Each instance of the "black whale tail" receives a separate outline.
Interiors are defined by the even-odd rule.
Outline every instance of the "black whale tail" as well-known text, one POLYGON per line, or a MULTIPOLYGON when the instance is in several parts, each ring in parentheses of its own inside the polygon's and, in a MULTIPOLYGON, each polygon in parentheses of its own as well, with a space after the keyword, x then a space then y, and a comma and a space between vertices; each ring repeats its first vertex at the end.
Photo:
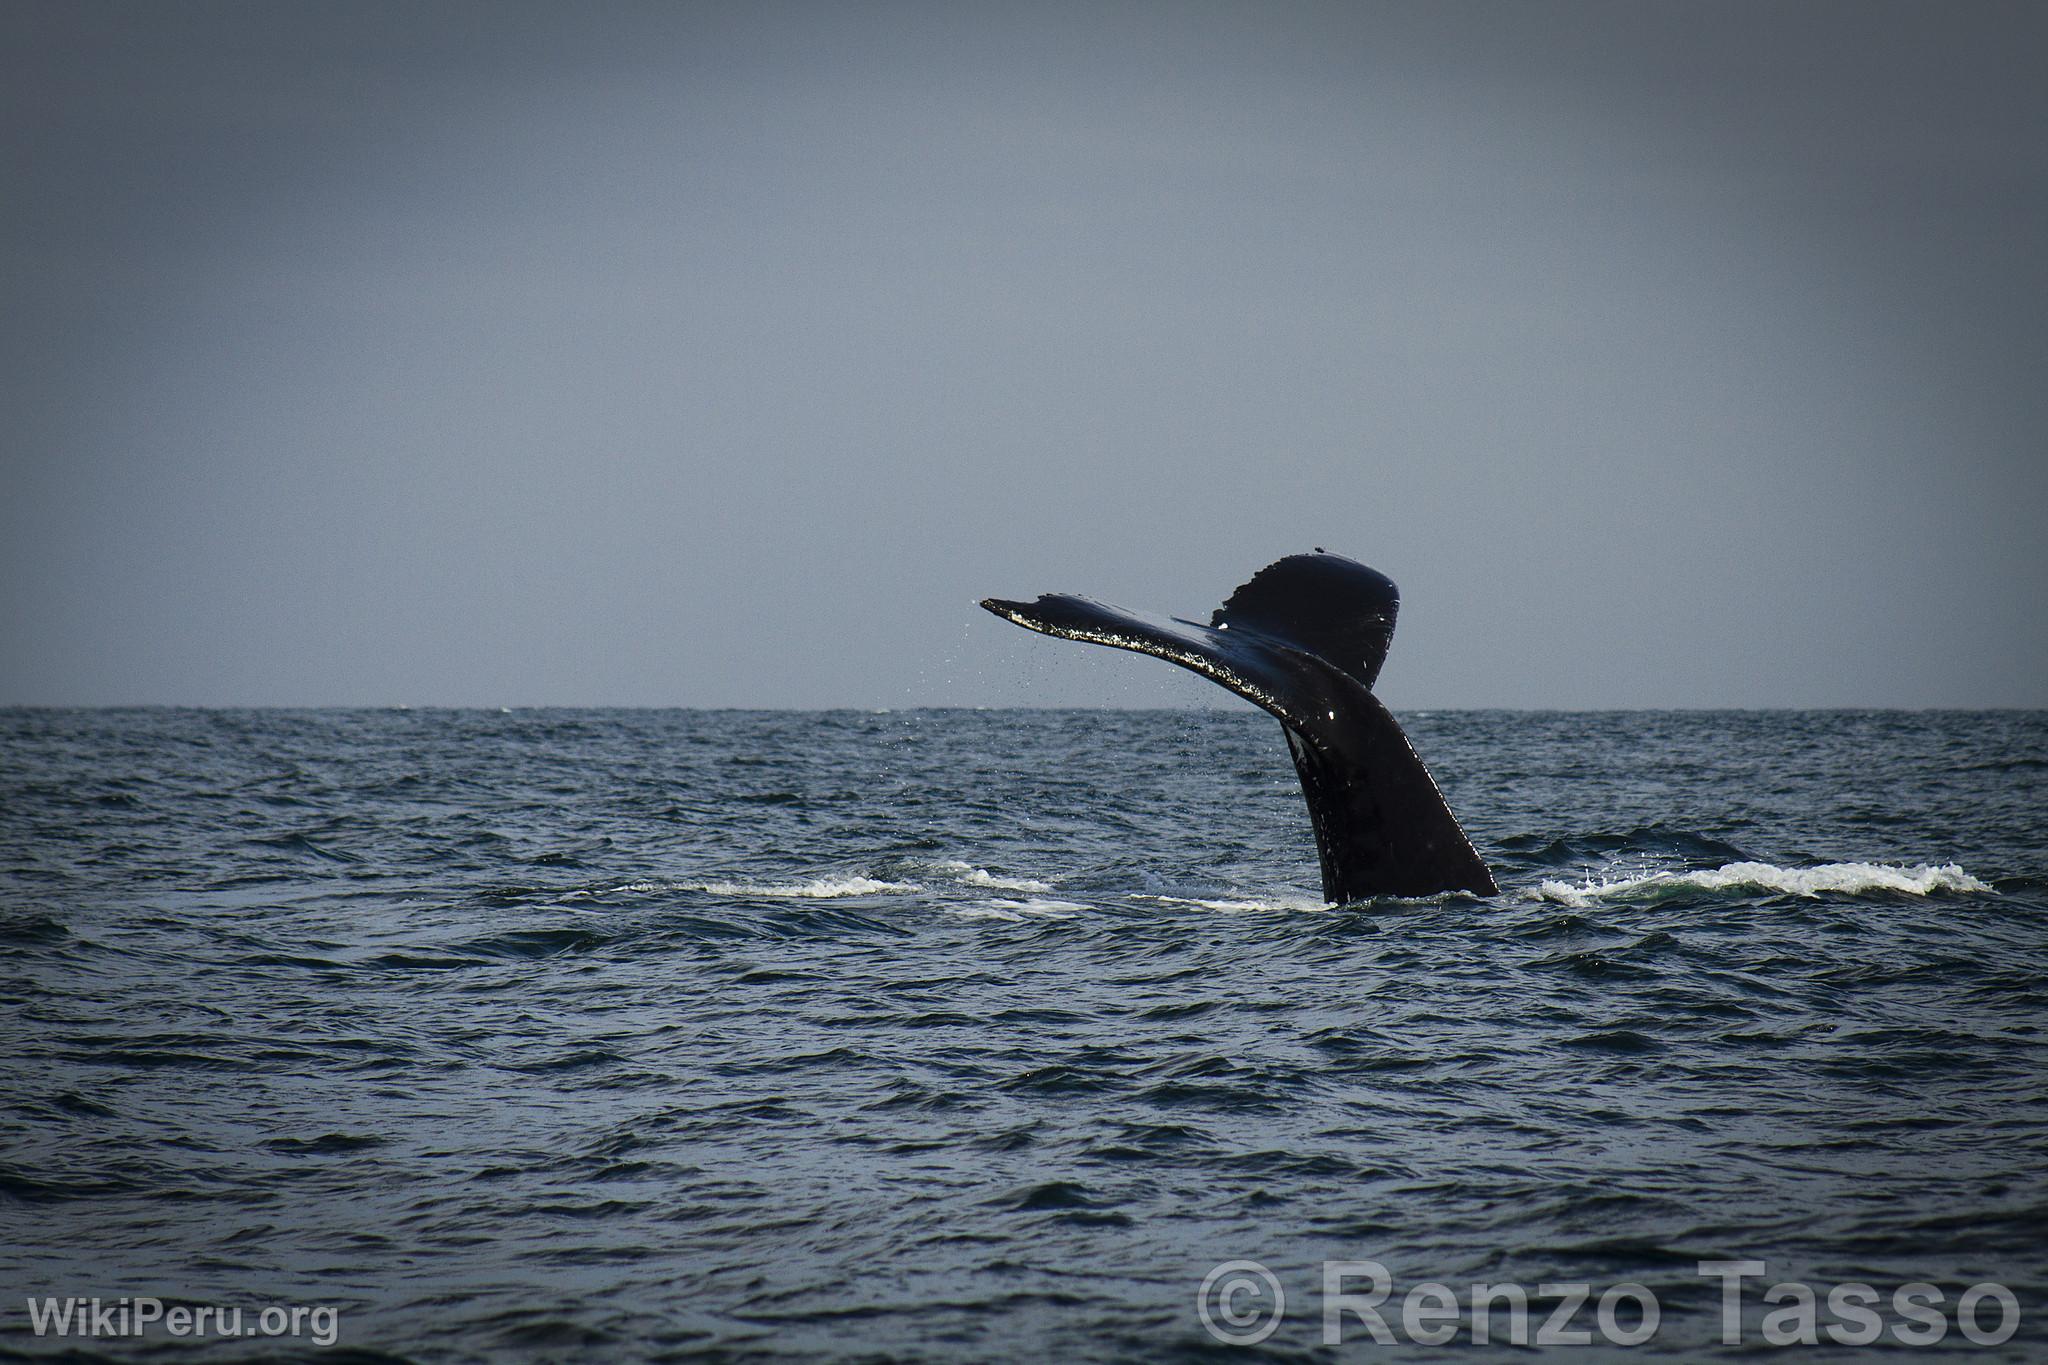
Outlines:
POLYGON ((1494 895, 1498 888, 1396 721, 1371 690, 1386 656, 1399 606, 1393 581, 1360 563, 1319 551, 1286 557, 1259 571, 1212 614, 1209 624, 1145 616, 1074 595, 1045 595, 1030 603, 985 599, 982 607, 1018 624, 1047 634, 1151 654, 1202 674, 1273 714, 1283 724, 1315 832, 1326 900, 1339 903, 1382 895, 1423 896, 1454 890, 1494 895))

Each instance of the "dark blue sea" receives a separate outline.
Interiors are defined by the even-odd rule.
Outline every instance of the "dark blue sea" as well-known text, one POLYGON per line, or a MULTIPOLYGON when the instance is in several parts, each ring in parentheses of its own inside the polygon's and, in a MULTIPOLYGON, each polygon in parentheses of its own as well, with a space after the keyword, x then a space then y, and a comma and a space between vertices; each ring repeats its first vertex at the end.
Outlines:
POLYGON ((1503 892, 1325 907, 1302 800, 1276 723, 1236 711, 0 711, 0 1356, 136 1359, 1339 1360, 1514 1354, 1517 1329, 1548 1358, 2042 1359, 2048 1332, 2048 713, 1407 713, 1402 719, 1503 892))

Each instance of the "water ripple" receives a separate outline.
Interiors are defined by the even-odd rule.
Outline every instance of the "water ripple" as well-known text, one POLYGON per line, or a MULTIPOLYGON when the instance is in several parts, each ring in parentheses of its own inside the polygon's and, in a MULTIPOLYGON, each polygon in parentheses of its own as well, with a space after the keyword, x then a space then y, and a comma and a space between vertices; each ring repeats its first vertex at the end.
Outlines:
POLYGON ((343 1304, 343 1358, 1213 1359, 1191 1299, 1206 1269, 1231 1258, 1265 1262, 1307 1308, 1266 1346, 1278 1358, 1323 1359, 1314 1294, 1322 1260, 1374 1258, 1415 1281, 1643 1282, 1666 1303, 1667 1326, 1642 1353, 1691 1360, 1720 1349, 1697 1260, 1754 1256, 1788 1277, 2010 1284, 2029 1306, 2014 1360, 2048 1350, 2048 1272, 2039 1233, 2048 1204, 2047 717, 2017 713, 1434 713, 1408 722, 1504 892, 1326 907, 1286 754, 1264 716, 1228 713, 120 712, 0 711, 0 1001, 10 1072, 0 1109, 0 1206, 21 1215, 0 1261, 18 1292, 343 1304))

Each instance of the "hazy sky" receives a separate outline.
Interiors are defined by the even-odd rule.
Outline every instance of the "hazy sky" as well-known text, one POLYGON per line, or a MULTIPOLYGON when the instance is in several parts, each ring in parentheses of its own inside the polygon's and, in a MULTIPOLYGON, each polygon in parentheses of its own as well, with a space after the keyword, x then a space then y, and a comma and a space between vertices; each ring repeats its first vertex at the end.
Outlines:
POLYGON ((1231 705, 1225 693, 1157 662, 1032 636, 975 609, 976 598, 1067 591, 1198 617, 1271 557, 1321 544, 1393 575, 1405 607, 1380 690, 1393 706, 2048 705, 2048 9, 2034 3, 796 4, 0 3, 0 702, 272 704, 1231 705))

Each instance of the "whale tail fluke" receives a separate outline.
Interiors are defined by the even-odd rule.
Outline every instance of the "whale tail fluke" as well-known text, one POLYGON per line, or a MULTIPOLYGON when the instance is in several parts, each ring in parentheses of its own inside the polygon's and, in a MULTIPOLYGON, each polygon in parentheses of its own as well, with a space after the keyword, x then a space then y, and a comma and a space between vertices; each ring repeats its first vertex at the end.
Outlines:
POLYGON ((1212 627, 1252 629, 1324 659, 1357 679, 1366 688, 1372 687, 1384 662, 1393 633, 1399 602, 1398 588, 1386 575, 1341 556, 1319 552, 1285 557, 1260 571, 1238 588, 1211 616, 1212 627))
POLYGON ((1396 721, 1370 690, 1386 657, 1398 608, 1398 591, 1390 579, 1365 565, 1323 551, 1286 557, 1258 572, 1213 613, 1209 624, 1143 615, 1077 596, 1052 593, 1030 603, 989 598, 980 605, 995 614, 1042 633, 1154 655, 1201 674, 1263 708, 1281 720, 1300 779, 1317 842, 1326 899, 1339 903, 1380 895, 1421 896, 1459 890, 1492 895, 1498 888, 1396 721))

